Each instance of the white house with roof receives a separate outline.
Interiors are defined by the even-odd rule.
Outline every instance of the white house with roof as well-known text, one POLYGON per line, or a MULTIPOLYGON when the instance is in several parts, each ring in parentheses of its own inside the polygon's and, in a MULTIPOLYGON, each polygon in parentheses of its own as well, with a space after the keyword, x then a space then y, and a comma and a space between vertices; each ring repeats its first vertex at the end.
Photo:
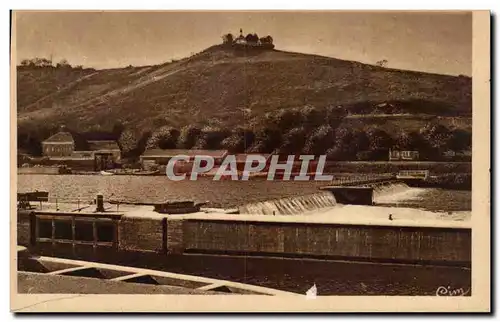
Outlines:
POLYGON ((42 149, 43 155, 54 161, 71 161, 90 162, 95 170, 110 168, 114 167, 114 163, 120 161, 121 151, 116 141, 112 140, 92 140, 86 141, 87 148, 81 149, 77 149, 73 135, 62 126, 58 132, 42 142, 42 149))
POLYGON ((53 135, 47 139, 42 142, 42 151, 45 156, 52 157, 68 157, 72 155, 75 149, 75 144, 72 134, 66 131, 65 127, 61 127, 59 132, 53 135))

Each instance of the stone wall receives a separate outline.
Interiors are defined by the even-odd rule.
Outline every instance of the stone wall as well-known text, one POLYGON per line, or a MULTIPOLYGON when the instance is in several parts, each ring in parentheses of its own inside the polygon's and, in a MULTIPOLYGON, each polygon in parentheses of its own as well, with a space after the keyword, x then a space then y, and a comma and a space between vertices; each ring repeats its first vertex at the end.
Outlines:
MULTIPOLYGON (((257 222, 239 221, 205 220, 187 220, 184 224, 184 234, 183 238, 185 251, 209 253, 259 253, 280 254, 293 256, 300 255, 318 257, 327 257, 379 261, 406 262, 455 262, 465 263, 471 261, 471 229, 415 227, 352 225, 257 222)), ((167 242, 167 248, 172 247, 167 242)))
POLYGON ((166 243, 165 247, 167 248, 167 252, 173 254, 182 254, 184 250, 185 246, 184 244, 185 232, 187 232, 184 226, 185 221, 181 219, 169 218, 166 222, 166 230, 165 228, 166 237, 165 239, 166 243))
POLYGON ((164 218, 161 217, 155 218, 123 216, 119 222, 118 233, 118 246, 120 250, 129 251, 152 252, 160 253, 165 251, 164 246, 164 218))
MULTIPOLYGON (((194 253, 295 257, 337 259, 360 261, 383 261, 395 263, 431 263, 457 265, 471 265, 471 230, 467 228, 412 227, 319 223, 304 223, 223 219, 186 219, 169 215, 168 220, 162 216, 152 218, 124 215, 118 222, 118 241, 116 246, 119 251, 158 254, 171 254, 194 253)), ((29 246, 32 230, 28 211, 18 211, 17 231, 19 245, 29 246)))
POLYGON ((31 226, 31 219, 33 216, 31 211, 25 211, 17 210, 17 244, 24 246, 29 246, 31 242, 32 229, 31 226))

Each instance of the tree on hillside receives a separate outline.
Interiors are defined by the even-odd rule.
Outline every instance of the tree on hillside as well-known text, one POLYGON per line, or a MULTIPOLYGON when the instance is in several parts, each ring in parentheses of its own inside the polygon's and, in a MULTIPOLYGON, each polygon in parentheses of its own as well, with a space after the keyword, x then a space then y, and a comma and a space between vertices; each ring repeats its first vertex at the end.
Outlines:
POLYGON ((338 127, 342 122, 344 118, 348 115, 348 113, 347 109, 342 106, 337 106, 331 105, 325 108, 326 112, 325 122, 326 121, 328 125, 329 125, 334 129, 338 128, 338 127))
POLYGON ((268 36, 260 38, 260 42, 263 44, 273 44, 273 39, 269 34, 268 36))
POLYGON ((447 144, 448 148, 452 150, 453 151, 459 151, 470 150, 472 145, 472 132, 461 129, 455 129, 450 133, 450 137, 447 144))
POLYGON ((259 153, 270 153, 277 149, 281 145, 282 139, 282 132, 273 126, 265 127, 261 129, 256 132, 254 141, 252 146, 248 150, 248 152, 259 153))
POLYGON ((348 144, 348 150, 350 153, 350 155, 354 155, 359 152, 368 150, 370 146, 370 142, 368 137, 365 131, 359 130, 355 129, 357 130, 352 131, 351 134, 351 141, 345 143, 348 144))
POLYGON ((234 36, 230 33, 226 34, 225 34, 222 36, 223 40, 223 44, 232 44, 234 40, 234 36))
POLYGON ((279 151, 282 154, 300 154, 304 148, 307 138, 307 130, 303 127, 296 127, 287 132, 283 137, 282 145, 280 146, 279 151))
POLYGON ((133 152, 134 156, 138 156, 142 154, 143 154, 146 149, 147 145, 147 143, 152 134, 150 131, 146 131, 142 133, 137 144, 137 147, 135 151, 133 152))
POLYGON ((422 143, 423 143, 420 133, 416 132, 412 132, 402 131, 398 136, 395 143, 396 147, 402 150, 421 150, 423 147, 422 143))
POLYGON ((369 142, 369 149, 373 151, 385 150, 389 150, 392 147, 393 143, 392 137, 386 132, 384 130, 377 128, 371 128, 366 132, 369 142))
POLYGON ((335 130, 335 145, 330 149, 327 152, 328 157, 337 160, 356 160, 357 153, 365 151, 369 149, 370 142, 368 137, 364 131, 356 130, 352 130, 348 128, 342 127, 335 130))
POLYGON ((118 140, 118 144, 121 150, 122 156, 122 157, 126 157, 131 156, 136 149, 137 149, 138 143, 138 139, 137 135, 135 131, 131 129, 126 129, 122 131, 118 140))
POLYGON ((336 144, 336 145, 326 150, 326 156, 328 160, 333 160, 337 161, 346 160, 345 154, 342 150, 342 147, 338 144, 336 144))
POLYGON ((274 127, 278 129, 283 132, 286 132, 291 129, 304 125, 304 115, 301 109, 295 108, 284 108, 275 111, 271 113, 267 113, 265 122, 267 127, 274 127))
POLYGON ((313 132, 308 138, 304 148, 304 153, 316 155, 321 155, 325 153, 329 149, 334 146, 335 143, 334 136, 335 138, 334 131, 329 125, 322 125, 313 132))
POLYGON ((303 126, 307 129, 315 129, 325 124, 325 120, 327 117, 327 109, 321 109, 308 105, 299 109, 300 113, 302 114, 299 120, 302 119, 303 121, 303 126))
POLYGON ((146 149, 153 149, 157 148, 164 149, 171 149, 176 148, 177 142, 179 135, 179 131, 169 126, 165 126, 160 128, 153 132, 150 138, 148 139, 146 149))
POLYGON ((198 139, 202 132, 200 128, 194 125, 187 125, 181 129, 181 132, 178 141, 178 146, 182 148, 189 149, 191 148, 197 143, 198 139))
POLYGON ((125 127, 120 121, 118 121, 113 125, 111 133, 117 139, 118 139, 123 131, 124 131, 125 127))
POLYGON ((47 67, 52 66, 52 61, 48 59, 44 58, 34 57, 36 58, 28 59, 23 59, 21 62, 21 66, 28 67, 47 67))
POLYGON ((426 126, 420 130, 420 133, 425 140, 427 141, 431 148, 435 149, 440 152, 444 151, 449 140, 451 136, 451 134, 448 128, 441 124, 433 124, 431 123, 426 126))
POLYGON ((42 141, 59 132, 60 128, 58 125, 42 123, 36 123, 34 124, 27 123, 18 126, 17 131, 17 143, 18 149, 28 153, 32 155, 38 156, 42 156, 42 141))
POLYGON ((389 62, 385 59, 381 60, 380 60, 376 62, 376 65, 382 67, 386 67, 388 63, 389 62))
POLYGON ((245 39, 247 42, 255 43, 259 41, 259 39, 258 35, 254 33, 255 34, 247 34, 247 37, 246 35, 245 39))
POLYGON ((37 134, 30 131, 19 131, 18 129, 17 136, 17 144, 18 152, 25 152, 31 155, 38 156, 42 156, 42 143, 41 145, 42 139, 37 134))
POLYGON ((225 138, 221 143, 221 147, 233 153, 242 153, 248 148, 252 145, 255 137, 254 133, 249 129, 242 128, 238 128, 233 131, 231 135, 225 138))
POLYGON ((219 149, 223 140, 230 134, 227 130, 214 126, 205 126, 202 130, 197 142, 194 148, 201 149, 219 149))
POLYGON ((394 141, 390 135, 382 129, 376 128, 370 128, 366 133, 369 143, 368 151, 358 152, 357 157, 358 160, 386 160, 388 151, 393 147, 394 141))
POLYGON ((59 63, 56 64, 56 68, 71 68, 71 66, 67 60, 66 59, 62 59, 59 63))

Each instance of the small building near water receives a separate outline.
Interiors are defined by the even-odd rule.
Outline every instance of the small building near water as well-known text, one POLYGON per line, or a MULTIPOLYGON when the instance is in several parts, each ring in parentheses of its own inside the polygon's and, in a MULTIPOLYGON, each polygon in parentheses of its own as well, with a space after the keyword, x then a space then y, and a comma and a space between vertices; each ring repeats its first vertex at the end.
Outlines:
POLYGON ((140 162, 144 170, 151 170, 155 167, 162 165, 167 165, 170 160, 174 157, 179 156, 187 156, 189 159, 181 162, 185 164, 189 164, 193 162, 196 156, 205 156, 214 158, 215 165, 220 165, 228 152, 227 150, 200 150, 192 149, 194 150, 186 149, 147 149, 140 157, 140 162))
POLYGON ((72 134, 62 126, 59 132, 42 142, 42 149, 43 155, 53 162, 67 165, 74 168, 97 171, 113 168, 120 159, 121 151, 116 141, 112 140, 91 140, 87 141, 83 150, 77 148, 72 134))
POLYGON ((47 139, 42 142, 42 151, 45 156, 52 157, 68 157, 72 155, 75 149, 75 142, 70 132, 66 131, 65 127, 62 126, 59 132, 53 135, 47 139))
POLYGON ((419 151, 401 150, 389 150, 389 161, 414 161, 419 160, 419 151))

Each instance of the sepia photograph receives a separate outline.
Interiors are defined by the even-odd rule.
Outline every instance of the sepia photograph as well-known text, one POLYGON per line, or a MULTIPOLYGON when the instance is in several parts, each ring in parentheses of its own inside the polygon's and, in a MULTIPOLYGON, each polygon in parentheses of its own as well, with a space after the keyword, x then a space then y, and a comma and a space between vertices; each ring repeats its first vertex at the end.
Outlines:
POLYGON ((400 307, 428 310, 489 310, 490 221, 489 190, 489 54, 490 12, 462 11, 11 11, 11 204, 12 294, 12 312, 174 310, 165 303, 174 303, 179 311, 226 311, 222 303, 247 303, 245 311, 312 310, 316 302, 329 300, 323 311, 350 310, 359 296, 371 309, 396 310, 399 298, 410 300, 400 307), (265 307, 275 300, 285 304, 265 307), (104 302, 101 296, 118 296, 104 302))

